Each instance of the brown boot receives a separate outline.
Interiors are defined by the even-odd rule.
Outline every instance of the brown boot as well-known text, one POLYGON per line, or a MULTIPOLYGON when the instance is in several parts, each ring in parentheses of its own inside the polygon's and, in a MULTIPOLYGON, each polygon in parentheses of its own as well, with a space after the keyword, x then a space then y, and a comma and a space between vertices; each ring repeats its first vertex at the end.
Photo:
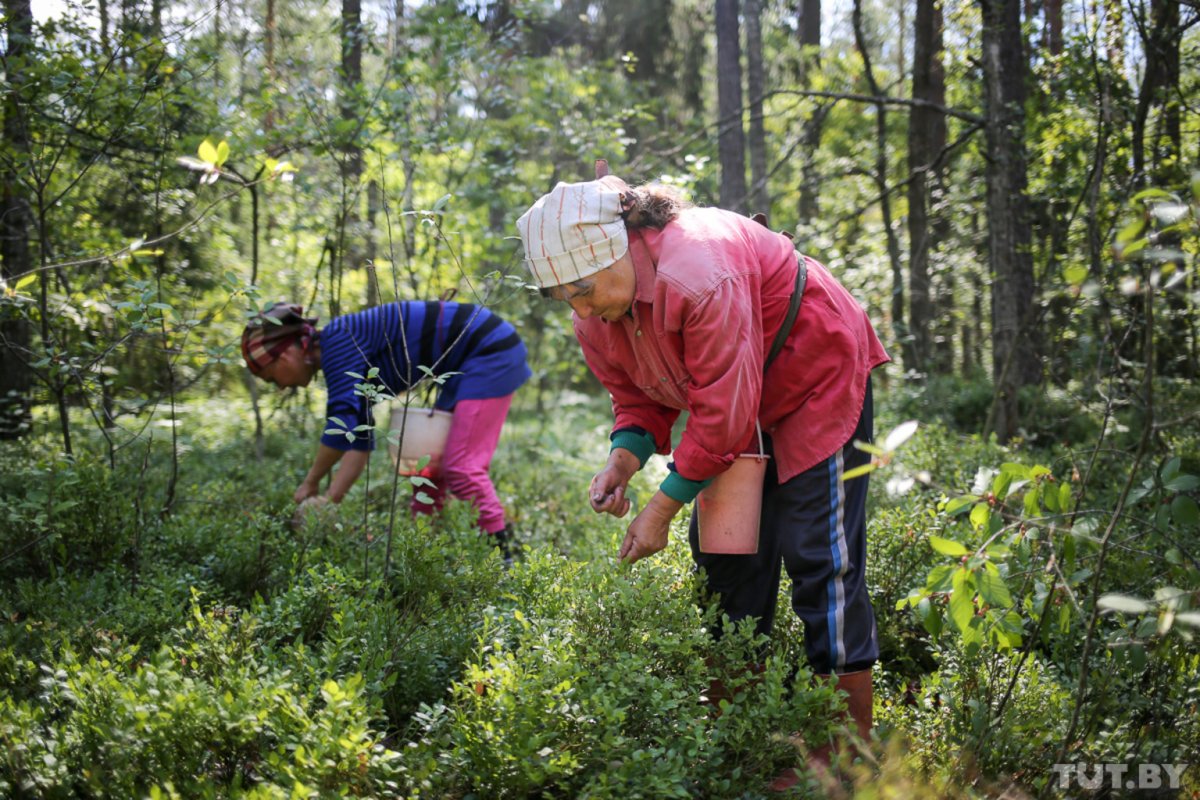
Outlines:
POLYGON ((719 679, 711 680, 707 689, 700 697, 701 704, 709 706, 709 716, 714 719, 721 715, 720 704, 722 700, 728 701, 732 701, 732 695, 727 686, 719 679))
POLYGON ((836 688, 847 693, 847 716, 854 721, 859 738, 869 743, 873 724, 873 693, 872 670, 866 669, 837 676, 836 688))
MULTIPOLYGON (((871 669, 836 675, 836 689, 847 694, 847 709, 838 720, 853 720, 858 738, 869 743, 873 722, 873 686, 871 669)), ((846 743, 844 739, 835 735, 834 741, 819 746, 809 751, 808 766, 809 770, 824 775, 830 771, 834 756, 842 751, 846 743)), ((790 767, 774 779, 769 787, 770 791, 785 791, 797 785, 800 780, 799 771, 790 767)), ((816 680, 829 681, 830 675, 815 675, 816 680)))
MULTIPOLYGON (((720 704, 722 700, 732 702, 735 696, 734 692, 719 678, 715 678, 710 681, 708 688, 700 698, 702 704, 710 706, 709 715, 715 719, 721 715, 720 704)), ((760 663, 753 663, 746 666, 744 671, 746 675, 754 676, 740 688, 738 694, 745 691, 754 686, 765 669, 765 665, 760 663)), ((710 661, 709 666, 713 666, 710 661)))

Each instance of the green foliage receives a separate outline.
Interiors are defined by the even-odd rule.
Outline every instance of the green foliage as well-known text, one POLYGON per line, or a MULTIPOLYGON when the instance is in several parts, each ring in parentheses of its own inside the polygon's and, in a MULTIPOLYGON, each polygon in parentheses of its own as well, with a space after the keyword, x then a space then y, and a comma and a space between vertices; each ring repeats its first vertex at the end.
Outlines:
POLYGON ((490 796, 525 796, 539 791, 584 797, 691 797, 701 789, 713 797, 734 797, 760 789, 764 779, 796 761, 788 736, 801 731, 810 742, 823 739, 831 692, 810 684, 810 673, 789 676, 786 661, 772 656, 753 674, 745 668, 762 656, 749 624, 728 634, 714 654, 707 630, 716 620, 696 609, 679 563, 617 571, 605 563, 576 564, 548 556, 534 557, 515 570, 510 599, 515 608, 492 608, 473 660, 452 690, 450 700, 419 713, 420 745, 403 755, 424 795, 469 790, 490 796), (734 700, 722 702, 720 716, 700 701, 700 689, 716 678, 724 681, 734 700))
POLYGON ((73 464, 50 457, 40 458, 8 448, 6 468, 0 475, 0 495, 9 499, 0 508, 0 552, 6 559, 0 566, 0 578, 57 576, 61 571, 85 570, 103 565, 124 554, 132 543, 131 533, 140 524, 135 503, 114 503, 113 497, 129 478, 115 473, 105 465, 94 461, 73 464))
MULTIPOLYGON (((4 189, 29 203, 31 262, 0 277, 0 323, 24 325, 30 336, 1 365, 33 376, 34 435, 0 453, 0 795, 19 797, 581 796, 586 797, 756 796, 780 768, 800 761, 791 734, 813 744, 827 736, 831 693, 808 682, 796 619, 782 613, 770 644, 739 630, 712 644, 678 527, 669 553, 629 571, 611 561, 626 521, 591 516, 582 488, 605 456, 607 413, 574 345, 569 316, 525 290, 511 220, 554 181, 586 179, 597 156, 633 183, 660 178, 711 204, 719 186, 709 4, 619 1, 599 5, 413 3, 388 31, 366 25, 362 82, 345 85, 336 5, 279 4, 271 48, 253 15, 120 17, 101 38, 80 9, 34 28, 25 59, 6 58, 7 96, 28 140, 0 142, 4 189), (370 432, 319 421, 307 392, 244 404, 237 340, 246 308, 289 297, 327 317, 377 300, 434 298, 451 289, 512 319, 529 348, 535 378, 521 393, 492 473, 530 560, 508 572, 476 531, 469 506, 453 502, 435 523, 407 518, 403 503, 429 479, 397 480, 382 458, 343 505, 295 531, 288 524, 297 469, 323 426, 355 438, 370 432), (721 716, 696 701, 714 678, 736 690, 721 716), (249 444, 249 419, 263 423, 265 440, 249 444)), ((979 7, 946 6, 948 142, 937 169, 930 269, 938 353, 928 372, 880 375, 881 429, 920 419, 911 443, 873 450, 869 574, 882 651, 878 712, 890 749, 852 775, 861 797, 1001 794, 992 783, 1047 790, 1049 760, 1180 762, 1199 750, 1196 615, 1200 600, 1196 330, 1197 180, 1169 133, 1194 121, 1192 109, 1136 95, 1115 40, 1100 58, 1090 21, 1052 57, 1034 31, 1026 139, 1036 304, 1032 329, 1046 383, 1019 396, 1020 438, 1003 445, 980 436, 992 408, 981 148, 969 118, 986 110, 978 74, 979 7), (1134 141, 1131 119, 1166 134, 1134 141)), ((893 280, 879 197, 906 215, 905 114, 890 110, 879 177, 873 115, 840 96, 862 93, 862 57, 836 33, 822 49, 820 69, 802 69, 791 7, 767 4, 763 25, 769 87, 764 103, 772 225, 789 229, 883 321, 909 282, 893 280), (816 186, 812 208, 800 209, 799 191, 816 186)), ((862 10, 881 86, 907 86, 906 56, 895 47, 892 8, 867 1, 862 10)), ((653 492, 664 467, 656 460, 631 485, 635 510, 653 492)), ((1156 27, 1128 5, 1122 29, 1139 33, 1156 27)), ((1186 68, 1168 96, 1194 97, 1196 79, 1186 68)), ((888 351, 901 352, 904 320, 895 318, 888 351)), ((1196 48, 1194 30, 1181 41, 1185 67, 1196 48)), ((1154 46, 1128 36, 1138 58, 1154 46)), ((367 374, 360 393, 380 400, 367 374)))

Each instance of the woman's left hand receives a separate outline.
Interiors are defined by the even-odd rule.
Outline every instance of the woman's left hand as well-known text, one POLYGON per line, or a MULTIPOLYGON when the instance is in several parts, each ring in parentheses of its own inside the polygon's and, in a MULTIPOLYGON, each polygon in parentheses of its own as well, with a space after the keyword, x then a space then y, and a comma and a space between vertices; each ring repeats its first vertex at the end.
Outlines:
POLYGON ((311 498, 319 496, 320 489, 318 481, 311 481, 306 477, 299 485, 295 491, 293 496, 293 500, 296 504, 300 504, 311 498))
POLYGON ((663 550, 668 545, 670 523, 683 504, 658 491, 646 506, 635 518, 630 525, 618 553, 619 559, 632 563, 663 550))

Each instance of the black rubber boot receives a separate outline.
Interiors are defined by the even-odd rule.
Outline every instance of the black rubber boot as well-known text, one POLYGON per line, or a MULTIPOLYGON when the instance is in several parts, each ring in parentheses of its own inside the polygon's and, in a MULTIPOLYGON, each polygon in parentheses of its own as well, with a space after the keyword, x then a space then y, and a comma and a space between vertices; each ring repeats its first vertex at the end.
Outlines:
POLYGON ((493 545, 499 549, 505 566, 510 567, 522 556, 522 548, 513 531, 510 524, 501 530, 490 534, 493 545))

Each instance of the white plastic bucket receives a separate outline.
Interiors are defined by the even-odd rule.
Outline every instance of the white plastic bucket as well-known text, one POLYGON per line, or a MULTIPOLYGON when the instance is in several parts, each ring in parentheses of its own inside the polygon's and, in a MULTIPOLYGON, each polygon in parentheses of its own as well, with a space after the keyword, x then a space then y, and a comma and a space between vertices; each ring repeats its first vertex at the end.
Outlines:
POLYGON ((751 453, 740 455, 726 471, 717 476, 697 497, 697 520, 700 552, 708 554, 754 554, 758 552, 763 487, 769 455, 751 453))
POLYGON ((398 405, 392 410, 388 436, 392 438, 403 436, 400 446, 389 444, 389 452, 399 474, 412 475, 417 473, 419 460, 425 456, 431 457, 428 466, 435 471, 439 470, 453 414, 449 412, 426 408, 398 405))

